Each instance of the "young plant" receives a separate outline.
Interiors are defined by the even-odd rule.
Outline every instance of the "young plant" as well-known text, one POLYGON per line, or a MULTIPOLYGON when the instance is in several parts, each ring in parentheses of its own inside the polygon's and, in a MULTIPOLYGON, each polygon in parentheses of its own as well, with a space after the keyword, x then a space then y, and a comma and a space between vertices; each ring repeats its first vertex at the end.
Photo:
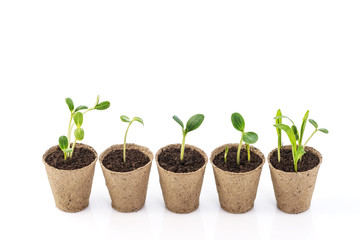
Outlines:
POLYGON ((184 156, 185 144, 185 139, 188 132, 192 131, 198 128, 202 123, 204 119, 204 115, 202 114, 197 114, 193 116, 187 121, 186 127, 184 130, 184 125, 180 118, 175 115, 173 117, 174 120, 181 126, 183 135, 181 150, 180 156, 180 160, 183 161, 184 156))
POLYGON ((126 140, 128 131, 131 124, 135 121, 139 122, 140 123, 144 126, 143 120, 139 117, 134 117, 131 121, 127 116, 123 115, 121 116, 120 117, 121 121, 126 122, 128 122, 129 123, 127 129, 125 133, 123 148, 123 161, 125 164, 126 160, 126 140))
MULTIPOLYGON (((282 129, 276 128, 278 139, 278 162, 280 162, 280 150, 282 146, 281 135, 281 130, 282 129)), ((275 124, 281 124, 282 122, 282 118, 277 118, 279 119, 275 119, 275 124)), ((279 108, 276 115, 277 116, 275 117, 282 116, 281 110, 279 108)))
POLYGON ((225 164, 227 161, 227 157, 229 149, 229 148, 227 145, 225 148, 224 158, 225 164))
POLYGON ((302 159, 300 158, 306 153, 305 148, 306 145, 313 136, 317 131, 320 131, 327 134, 329 130, 322 128, 318 129, 318 125, 314 120, 310 119, 309 118, 309 122, 315 127, 315 130, 307 140, 304 145, 303 143, 302 145, 303 136, 304 136, 305 129, 309 114, 309 109, 304 115, 300 131, 300 134, 297 129, 297 128, 292 120, 288 117, 281 115, 277 115, 274 119, 278 119, 287 118, 292 123, 291 127, 287 125, 280 123, 276 123, 274 126, 278 129, 285 131, 288 136, 289 139, 292 147, 292 152, 295 172, 297 172, 298 161, 302 159))
POLYGON ((67 160, 68 157, 72 157, 76 142, 83 140, 84 136, 84 131, 81 127, 83 120, 83 115, 88 112, 92 110, 104 110, 110 107, 110 102, 106 101, 99 103, 99 96, 98 94, 96 102, 93 107, 89 108, 87 106, 81 105, 76 108, 75 109, 74 104, 71 98, 66 98, 65 101, 70 111, 70 120, 68 126, 67 136, 61 136, 59 139, 59 148, 63 151, 64 155, 64 160, 67 160), (75 140, 71 148, 71 135, 74 124, 77 127, 74 132, 75 140), (82 110, 87 110, 82 113, 80 111, 82 110))
POLYGON ((237 152, 237 163, 239 166, 240 162, 240 152, 243 140, 245 143, 245 147, 247 151, 248 155, 248 161, 250 161, 250 149, 249 144, 253 144, 257 142, 258 138, 258 135, 254 132, 245 132, 245 122, 243 118, 239 113, 236 112, 231 115, 231 120, 233 125, 235 129, 241 132, 241 137, 237 152))

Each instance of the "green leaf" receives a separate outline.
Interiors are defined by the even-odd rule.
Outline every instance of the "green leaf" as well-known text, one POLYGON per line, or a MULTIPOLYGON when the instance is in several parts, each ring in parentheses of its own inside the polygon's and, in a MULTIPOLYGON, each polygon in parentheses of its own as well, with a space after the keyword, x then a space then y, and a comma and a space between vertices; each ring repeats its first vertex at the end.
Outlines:
POLYGON ((81 110, 88 109, 88 107, 83 105, 81 105, 77 107, 74 112, 80 111, 81 110))
POLYGON ((292 125, 291 128, 293 130, 296 140, 300 139, 299 138, 299 134, 296 126, 294 125, 292 125))
POLYGON ((231 115, 231 120, 234 127, 236 129, 239 131, 243 132, 245 127, 245 122, 243 118, 239 113, 236 112, 231 115))
POLYGON ((72 148, 69 148, 61 150, 65 153, 70 153, 74 150, 72 148))
POLYGON ((197 114, 193 116, 187 121, 185 132, 187 133, 196 129, 201 125, 204 119, 204 115, 202 114, 197 114))
POLYGON ((243 141, 248 144, 252 144, 256 143, 258 139, 258 135, 256 133, 252 132, 247 132, 243 133, 243 141))
POLYGON ((77 128, 80 128, 83 122, 83 114, 80 112, 76 112, 73 117, 74 121, 75 125, 76 123, 77 128))
POLYGON ((82 128, 78 128, 74 131, 74 135, 76 139, 80 141, 83 140, 84 136, 84 130, 82 128))
POLYGON ((328 130, 324 128, 321 128, 317 130, 320 131, 327 134, 330 132, 328 130))
POLYGON ((134 117, 133 120, 134 121, 140 122, 143 126, 144 124, 143 120, 139 117, 134 117))
POLYGON ((289 139, 292 146, 293 151, 295 150, 296 152, 296 138, 292 129, 288 126, 284 124, 275 124, 274 126, 281 129, 282 130, 284 130, 288 136, 289 139))
POLYGON ((67 106, 68 104, 68 107, 71 113, 74 109, 74 104, 71 98, 67 98, 65 99, 67 106))
POLYGON ((60 137, 59 138, 59 146, 61 150, 63 150, 67 148, 68 146, 68 138, 66 136, 62 136, 60 137))
POLYGON ((93 108, 99 110, 104 110, 110 107, 110 103, 109 101, 106 101, 102 102, 98 104, 93 108))
POLYGON ((292 124, 295 125, 294 123, 289 117, 285 116, 277 116, 273 119, 277 119, 286 118, 291 121, 292 124))
POLYGON ((183 129, 184 129, 184 125, 180 118, 175 115, 174 114, 173 118, 182 128, 183 129))
POLYGON ((303 146, 298 146, 298 148, 296 154, 296 158, 295 162, 297 163, 297 161, 307 152, 305 151, 303 146))
MULTIPOLYGON (((276 124, 278 124, 282 123, 282 118, 279 118, 275 120, 276 124)), ((281 116, 282 116, 281 110, 279 108, 276 115, 276 117, 281 116)), ((278 136, 281 136, 281 129, 276 128, 278 136)))
POLYGON ((309 119, 309 121, 315 128, 316 130, 318 127, 318 125, 316 121, 312 119, 309 119))
POLYGON ((301 145, 305 129, 309 113, 309 111, 308 109, 303 118, 303 119, 300 131, 299 141, 299 145, 301 145))
POLYGON ((130 122, 131 121, 127 116, 123 115, 120 116, 121 121, 126 122, 130 122))

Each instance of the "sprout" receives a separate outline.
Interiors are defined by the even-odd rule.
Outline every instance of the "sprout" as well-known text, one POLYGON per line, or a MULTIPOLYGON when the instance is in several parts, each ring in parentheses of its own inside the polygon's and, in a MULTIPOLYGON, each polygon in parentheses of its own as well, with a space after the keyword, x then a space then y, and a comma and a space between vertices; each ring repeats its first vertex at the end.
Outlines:
POLYGON ((314 132, 311 135, 303 145, 302 144, 303 137, 305 130, 306 124, 308 117, 309 113, 309 109, 304 115, 300 131, 300 135, 293 121, 288 117, 280 115, 278 115, 273 119, 280 119, 285 118, 289 119, 292 124, 292 126, 291 127, 287 125, 280 123, 278 123, 274 125, 277 129, 284 130, 288 136, 289 139, 292 147, 292 152, 295 172, 297 172, 297 168, 298 162, 305 153, 306 153, 305 148, 306 145, 313 136, 317 131, 320 131, 327 134, 329 130, 322 128, 318 129, 318 125, 314 120, 310 119, 309 120, 309 121, 315 128, 314 132))
POLYGON ((231 116, 231 120, 234 127, 236 129, 242 133, 240 141, 238 148, 237 155, 237 163, 239 166, 240 162, 240 153, 241 147, 243 140, 245 143, 245 147, 247 151, 248 155, 248 161, 250 161, 250 149, 249 144, 252 144, 258 141, 258 135, 254 132, 244 132, 245 126, 245 122, 241 114, 237 113, 233 113, 231 116))
MULTIPOLYGON (((281 137, 281 129, 277 128, 276 128, 278 139, 278 162, 280 162, 280 150, 282 146, 281 137)), ((282 118, 279 118, 275 120, 275 124, 281 124, 282 122, 282 118)), ((281 116, 282 114, 280 109, 278 109, 276 116, 281 116)))
POLYGON ((139 117, 134 117, 131 121, 127 116, 123 115, 121 116, 120 117, 121 121, 125 122, 129 122, 127 129, 125 133, 123 148, 123 161, 125 164, 126 160, 126 140, 128 131, 131 124, 135 121, 139 122, 144 125, 143 120, 139 117))
POLYGON ((67 160, 68 157, 72 157, 75 146, 77 141, 83 140, 84 136, 84 131, 81 127, 83 120, 83 115, 88 112, 95 109, 98 110, 104 110, 110 107, 110 102, 106 101, 99 103, 99 96, 98 94, 96 102, 92 108, 88 108, 87 106, 81 105, 74 109, 74 104, 71 98, 66 98, 65 101, 70 111, 70 120, 69 122, 67 136, 61 136, 59 139, 59 148, 63 151, 64 155, 64 160, 67 160), (71 142, 71 135, 74 124, 77 127, 74 132, 75 141, 71 148, 70 146, 71 142), (80 111, 82 110, 87 110, 82 113, 80 111))
POLYGON ((202 114, 197 114, 193 116, 187 121, 186 127, 184 130, 184 125, 180 118, 175 115, 173 117, 174 120, 181 126, 183 134, 182 144, 181 148, 180 159, 182 162, 184 157, 185 144, 185 140, 187 133, 196 129, 201 125, 204 119, 204 115, 202 114))
POLYGON ((227 157, 229 149, 229 148, 227 145, 225 148, 224 158, 225 164, 227 161, 227 157))

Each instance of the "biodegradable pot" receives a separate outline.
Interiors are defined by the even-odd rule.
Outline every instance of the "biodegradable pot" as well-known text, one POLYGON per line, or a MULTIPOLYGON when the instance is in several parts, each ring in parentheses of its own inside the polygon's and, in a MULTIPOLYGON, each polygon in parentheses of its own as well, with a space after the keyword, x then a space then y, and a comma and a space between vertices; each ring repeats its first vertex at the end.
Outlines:
POLYGON ((241 172, 237 173, 235 172, 225 171, 216 166, 213 162, 216 156, 220 154, 225 148, 226 146, 238 148, 238 144, 225 144, 213 150, 210 160, 212 164, 214 173, 219 200, 221 207, 226 211, 232 213, 244 213, 248 211, 253 208, 257 192, 258 185, 262 169, 265 162, 265 157, 263 153, 258 149, 250 145, 250 152, 257 154, 261 158, 262 162, 257 168, 251 171, 247 172, 241 172))
MULTIPOLYGON (((273 167, 270 161, 270 157, 277 151, 277 148, 273 149, 268 155, 268 159, 273 186, 278 208, 284 212, 292 214, 300 213, 305 211, 309 209, 314 189, 319 168, 322 161, 322 155, 318 151, 311 147, 305 147, 305 152, 311 152, 319 157, 319 164, 312 169, 302 172, 286 172, 277 169, 273 167)), ((281 149, 291 149, 290 145, 285 146, 281 149)))
POLYGON ((161 152, 165 150, 174 147, 178 147, 182 144, 170 144, 158 150, 155 156, 159 174, 160 183, 165 204, 166 208, 171 211, 177 213, 189 213, 196 210, 199 205, 199 199, 206 165, 208 158, 204 151, 194 146, 186 144, 184 148, 190 148, 197 151, 199 153, 204 157, 205 161, 204 165, 201 168, 194 172, 184 173, 176 173, 166 170, 160 166, 158 161, 158 157, 161 152))
POLYGON ((96 158, 91 162, 91 164, 82 168, 73 170, 61 170, 53 167, 46 163, 45 159, 58 148, 58 145, 52 147, 46 151, 42 158, 47 174, 48 178, 57 208, 63 211, 68 212, 77 212, 82 210, 86 208, 89 204, 89 199, 91 191, 92 184, 96 161, 98 156, 95 150, 91 147, 85 144, 77 143, 75 148, 86 148, 93 152, 96 158))
POLYGON ((100 163, 106 183, 112 202, 112 207, 116 210, 120 212, 132 212, 140 210, 145 204, 146 196, 151 165, 153 158, 153 153, 147 148, 139 145, 133 144, 126 144, 126 150, 135 149, 141 152, 149 157, 150 161, 146 165, 131 171, 127 172, 116 172, 108 169, 103 165, 103 161, 106 156, 113 151, 123 149, 123 144, 118 144, 112 146, 108 148, 101 154, 99 159, 100 163))

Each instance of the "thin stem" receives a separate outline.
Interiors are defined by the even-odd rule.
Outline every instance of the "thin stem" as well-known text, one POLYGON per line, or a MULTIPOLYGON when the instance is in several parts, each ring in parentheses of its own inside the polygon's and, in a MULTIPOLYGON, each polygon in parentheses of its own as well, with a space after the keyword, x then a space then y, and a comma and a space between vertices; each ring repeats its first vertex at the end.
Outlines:
POLYGON ((247 147, 248 160, 250 163, 250 147, 248 144, 247 147))
POLYGON ((184 157, 185 144, 185 140, 186 134, 183 130, 183 136, 181 150, 180 160, 183 161, 184 157))
POLYGON ((70 143, 71 133, 71 127, 72 129, 71 125, 73 116, 73 113, 71 113, 70 119, 69 123, 67 136, 68 140, 68 149, 70 147, 70 143))
POLYGON ((127 128, 124 139, 123 150, 123 160, 125 164, 126 161, 126 141, 127 135, 129 128, 133 121, 134 120, 130 121, 130 122, 127 128))
POLYGON ((315 130, 308 139, 303 146, 305 149, 305 147, 308 142, 318 130, 319 129, 315 129, 315 130))
POLYGON ((280 162, 280 158, 281 158, 280 154, 281 144, 281 136, 278 136, 278 162, 280 162))
POLYGON ((75 139, 75 142, 74 140, 72 151, 70 155, 70 157, 71 159, 75 150, 75 145, 77 141, 77 139, 75 139))
POLYGON ((243 134, 242 134, 239 146, 238 145, 237 158, 237 165, 241 164, 240 163, 240 152, 243 139, 243 134))

